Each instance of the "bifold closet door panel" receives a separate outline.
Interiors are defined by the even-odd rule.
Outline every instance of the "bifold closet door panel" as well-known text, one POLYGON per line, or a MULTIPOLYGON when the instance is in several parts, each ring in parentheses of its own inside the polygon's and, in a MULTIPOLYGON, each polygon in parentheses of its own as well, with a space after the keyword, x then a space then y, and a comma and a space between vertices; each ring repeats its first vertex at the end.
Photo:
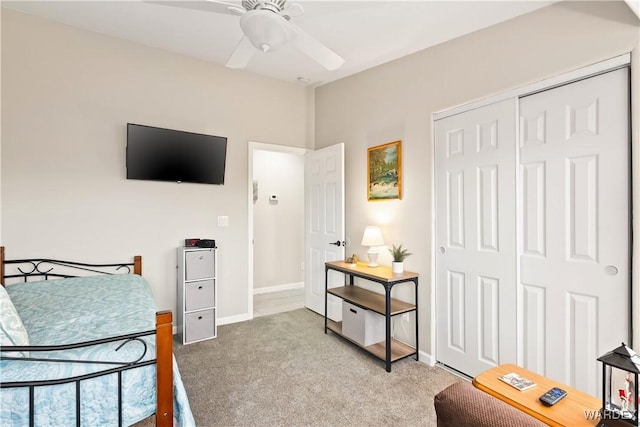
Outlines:
POLYGON ((435 121, 436 246, 436 282, 437 360, 469 375, 473 376, 498 364, 516 361, 516 173, 516 99, 511 99, 435 121))
POLYGON ((521 299, 519 306, 524 367, 594 395, 599 395, 601 368, 596 358, 629 340, 629 270, 630 246, 629 205, 629 79, 625 68, 521 98, 520 103, 520 194, 522 206, 520 255, 521 273, 519 288, 521 299))

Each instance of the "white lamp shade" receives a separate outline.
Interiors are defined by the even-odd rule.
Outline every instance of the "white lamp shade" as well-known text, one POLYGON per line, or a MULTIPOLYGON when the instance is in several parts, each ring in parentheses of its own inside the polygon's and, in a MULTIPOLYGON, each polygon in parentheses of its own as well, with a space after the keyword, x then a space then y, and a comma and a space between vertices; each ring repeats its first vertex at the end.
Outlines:
POLYGON ((380 228, 376 226, 367 226, 364 232, 361 244, 363 246, 380 246, 384 245, 382 234, 380 228))

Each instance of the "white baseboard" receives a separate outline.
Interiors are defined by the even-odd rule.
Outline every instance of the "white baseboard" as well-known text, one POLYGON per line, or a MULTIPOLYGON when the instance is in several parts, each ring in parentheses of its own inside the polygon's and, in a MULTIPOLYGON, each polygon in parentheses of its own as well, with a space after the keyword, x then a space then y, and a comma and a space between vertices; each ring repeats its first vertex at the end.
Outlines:
POLYGON ((253 293, 254 295, 275 292, 290 290, 303 289, 304 287, 304 282, 298 282, 296 283, 292 283, 273 286, 268 287, 254 288, 253 293))
POLYGON ((235 323, 251 320, 253 316, 247 313, 245 314, 230 316, 226 317, 217 319, 217 324, 218 326, 235 323))
POLYGON ((419 361, 433 367, 434 365, 435 367, 436 362, 435 358, 431 355, 425 352, 421 351, 418 352, 419 356, 419 361))

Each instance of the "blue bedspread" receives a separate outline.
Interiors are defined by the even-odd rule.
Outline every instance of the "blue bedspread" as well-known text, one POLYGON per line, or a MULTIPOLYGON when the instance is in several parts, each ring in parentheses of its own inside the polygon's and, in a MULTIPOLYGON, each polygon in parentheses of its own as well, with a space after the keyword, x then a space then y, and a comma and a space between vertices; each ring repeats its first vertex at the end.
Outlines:
MULTIPOLYGON (((7 291, 28 332, 30 345, 54 345, 74 343, 139 332, 154 330, 156 309, 148 283, 140 276, 123 274, 23 283, 7 286, 7 291)), ((81 425, 86 426, 117 425, 117 375, 111 374, 81 382, 81 425)), ((123 376, 123 424, 130 425, 155 413, 156 390, 155 365, 124 371, 123 376)), ((0 362, 0 381, 6 382, 65 378, 112 368, 111 365, 5 360, 0 362)), ((75 383, 35 388, 35 426, 75 425, 75 383)), ((31 352, 31 357, 116 361, 134 361, 142 354, 143 344, 133 341, 116 350, 120 342, 58 352, 31 352)), ((26 388, 0 390, 0 426, 28 426, 28 392, 26 388)), ((187 427, 195 425, 184 388, 174 359, 174 417, 181 426, 187 427)), ((155 336, 144 337, 148 347, 144 360, 155 359, 155 336)))

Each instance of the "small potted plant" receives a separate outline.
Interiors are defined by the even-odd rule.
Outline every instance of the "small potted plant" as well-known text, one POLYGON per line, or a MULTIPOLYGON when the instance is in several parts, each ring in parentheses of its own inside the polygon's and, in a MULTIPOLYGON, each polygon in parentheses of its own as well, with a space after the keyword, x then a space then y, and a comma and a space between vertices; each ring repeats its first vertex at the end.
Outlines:
POLYGON ((407 250, 402 248, 402 243, 398 246, 392 245, 393 247, 389 249, 389 251, 393 257, 392 268, 392 273, 401 273, 404 271, 403 264, 404 259, 412 254, 407 250))

